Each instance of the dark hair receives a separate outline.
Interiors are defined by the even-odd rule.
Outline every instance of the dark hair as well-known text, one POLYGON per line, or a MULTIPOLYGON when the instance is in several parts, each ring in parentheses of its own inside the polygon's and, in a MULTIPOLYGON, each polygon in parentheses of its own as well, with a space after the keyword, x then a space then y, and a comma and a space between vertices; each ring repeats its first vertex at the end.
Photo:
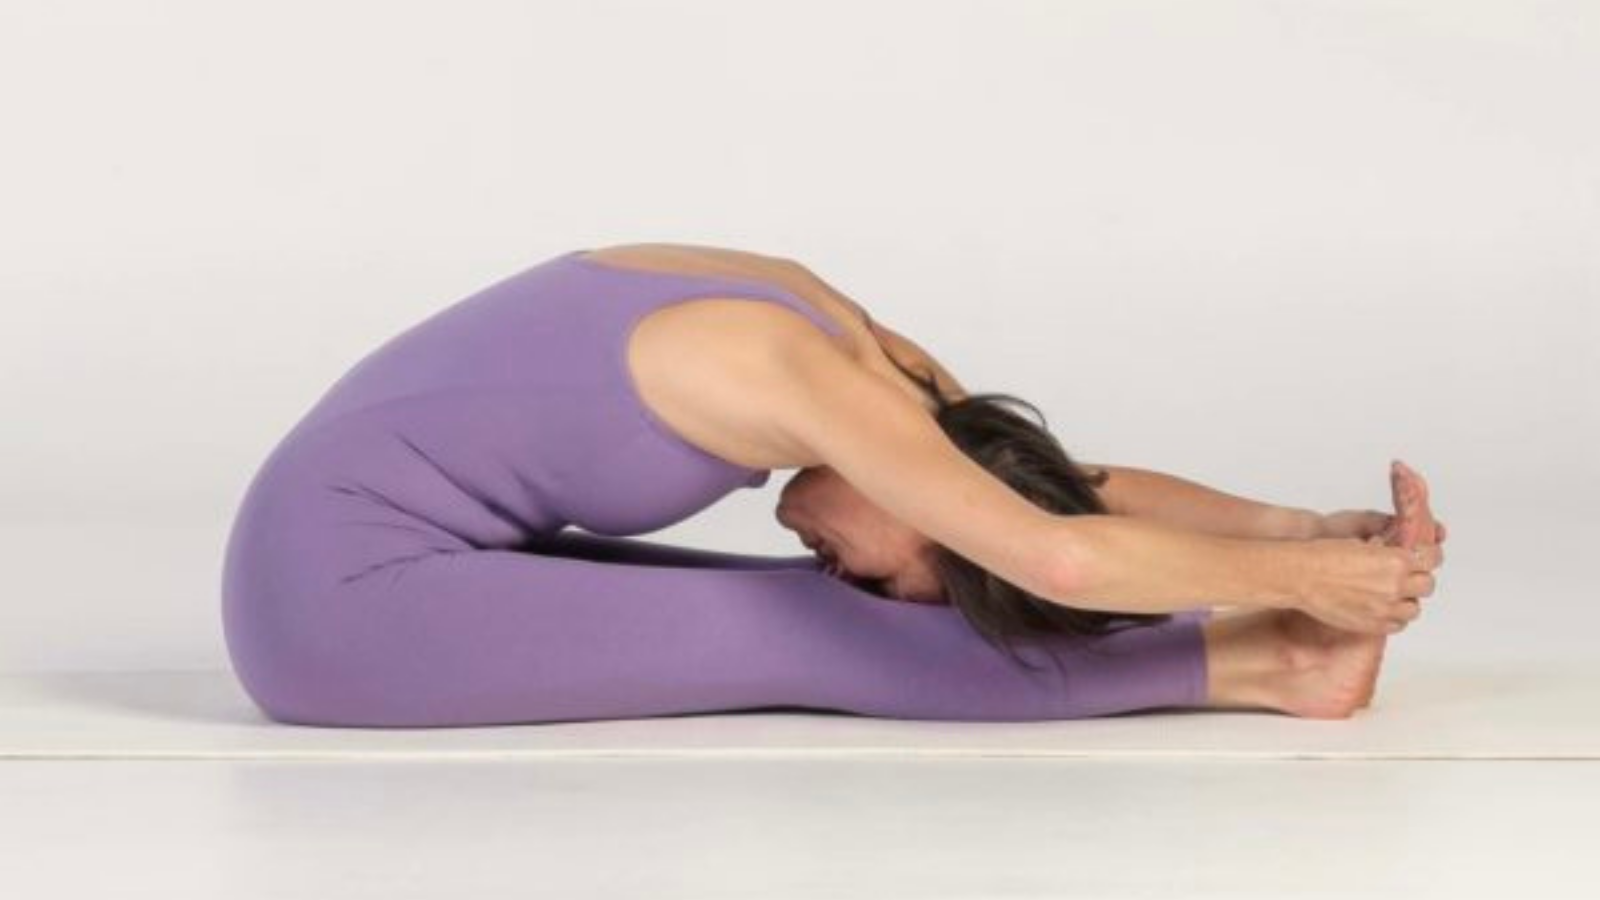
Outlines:
MULTIPOLYGON (((1109 479, 1109 472, 1090 473, 1076 463, 1049 430, 1044 416, 1034 405, 1011 394, 991 392, 972 394, 951 402, 938 389, 934 380, 911 373, 895 363, 903 372, 926 388, 937 404, 935 419, 945 434, 964 453, 1018 493, 1047 511, 1064 515, 1107 514, 1109 510, 1095 490, 1109 479), (1031 409, 1038 423, 1013 411, 1012 405, 1031 409)), ((1034 669, 1017 652, 1018 644, 1049 644, 1050 636, 1094 637, 1129 628, 1166 622, 1172 615, 1077 609, 1039 597, 1001 578, 937 542, 933 548, 933 567, 949 602, 990 645, 1024 668, 1034 669)))

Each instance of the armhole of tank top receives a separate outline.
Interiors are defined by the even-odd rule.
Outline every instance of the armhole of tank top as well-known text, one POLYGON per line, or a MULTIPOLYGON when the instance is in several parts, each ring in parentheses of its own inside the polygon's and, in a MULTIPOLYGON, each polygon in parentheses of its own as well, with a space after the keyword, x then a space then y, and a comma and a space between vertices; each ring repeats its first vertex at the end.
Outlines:
POLYGON ((725 466, 744 473, 739 486, 747 488, 762 487, 771 477, 771 469, 749 467, 718 456, 700 447, 678 433, 646 404, 628 365, 627 352, 633 333, 648 314, 667 307, 700 300, 733 298, 776 303, 801 315, 830 336, 837 337, 844 330, 819 311, 779 289, 731 279, 687 276, 691 279, 728 284, 729 288, 691 293, 630 313, 620 329, 613 355, 619 381, 644 425, 666 443, 693 457, 725 466))
POLYGON ((676 432, 646 405, 628 366, 627 350, 633 333, 647 314, 666 307, 703 299, 734 298, 772 302, 790 309, 806 318, 830 337, 844 335, 845 328, 785 289, 753 281, 722 276, 711 276, 640 269, 613 265, 585 258, 587 250, 579 249, 557 258, 600 273, 726 286, 718 289, 698 290, 629 314, 618 333, 612 356, 618 380, 645 427, 665 442, 691 457, 728 467, 746 474, 740 486, 753 488, 763 486, 770 478, 771 470, 744 466, 713 454, 694 444, 676 432))
MULTIPOLYGON (((752 285, 768 292, 760 294, 744 293, 744 289, 737 295, 746 299, 771 302, 788 308, 806 318, 831 337, 838 337, 844 330, 823 313, 781 288, 752 285)), ((745 480, 741 483, 744 488, 758 488, 764 486, 771 478, 771 469, 754 469, 733 463, 728 463, 749 473, 745 480)), ((656 417, 661 430, 670 432, 670 426, 656 417)), ((690 299, 711 299, 722 295, 713 294, 694 297, 690 299)), ((684 440, 685 446, 693 446, 684 440)), ((647 410, 647 415, 655 416, 647 410)), ((636 397, 636 402, 643 403, 636 397)))

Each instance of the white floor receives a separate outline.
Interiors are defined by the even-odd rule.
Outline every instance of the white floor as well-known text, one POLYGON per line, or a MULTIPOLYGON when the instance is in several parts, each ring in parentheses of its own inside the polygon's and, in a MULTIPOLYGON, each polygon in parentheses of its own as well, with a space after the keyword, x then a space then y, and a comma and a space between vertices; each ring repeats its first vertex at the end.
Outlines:
POLYGON ((212 898, 449 897, 1167 897, 1600 897, 1592 856, 1600 796, 1600 666, 1455 668, 1436 662, 1408 666, 1402 656, 1387 668, 1380 702, 1347 721, 1312 721, 1259 712, 1157 711, 1069 722, 995 723, 907 722, 818 713, 756 713, 482 729, 354 730, 285 726, 262 719, 226 672, 93 673, 0 678, 0 847, 5 847, 7 896, 212 898))
MULTIPOLYGON (((698 898, 1391 897, 1600 898, 1600 656, 1591 649, 1600 617, 1585 570, 1595 531, 1511 529, 1454 548, 1449 586, 1389 649, 1375 705, 1347 721, 1308 721, 1266 712, 1154 711, 1079 721, 1012 723, 911 722, 820 713, 772 712, 479 729, 357 730, 293 727, 264 720, 225 669, 23 672, 0 675, 0 898, 402 898, 421 897, 698 898)), ((8 615, 48 615, 48 623, 12 621, 54 641, 82 640, 85 659, 151 651, 132 603, 106 604, 113 588, 89 579, 57 603, 13 604, 8 615)), ((183 566, 177 544, 170 555, 142 558, 153 583, 195 602, 188 623, 214 621, 202 573, 183 566)), ((48 554, 18 557, 42 574, 63 571, 48 554)), ((108 565, 105 578, 127 579, 129 568, 108 565)))
POLYGON ((850 898, 1143 897, 1595 897, 1595 809, 1600 797, 1600 768, 1585 763, 1247 760, 977 759, 602 759, 398 762, 17 762, 0 767, 0 831, 11 897, 375 898, 804 897, 850 898))

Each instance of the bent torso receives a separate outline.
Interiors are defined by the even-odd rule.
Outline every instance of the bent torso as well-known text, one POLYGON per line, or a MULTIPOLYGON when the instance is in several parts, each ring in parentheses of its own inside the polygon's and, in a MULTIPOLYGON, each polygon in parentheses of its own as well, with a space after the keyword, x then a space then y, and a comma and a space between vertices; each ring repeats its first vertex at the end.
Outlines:
MULTIPOLYGON (((904 391, 932 414, 938 406, 922 386, 901 371, 902 367, 922 378, 935 377, 946 400, 955 400, 967 393, 946 369, 914 343, 873 320, 864 307, 791 260, 731 249, 687 244, 650 243, 617 245, 589 250, 582 255, 587 260, 618 268, 753 281, 784 289, 837 324, 843 332, 834 338, 851 358, 904 391)), ((692 353, 702 377, 708 366, 715 370, 717 348, 729 345, 714 336, 719 324, 718 303, 689 302, 665 306, 646 314, 637 324, 626 351, 640 401, 686 439, 710 453, 739 464, 761 468, 782 468, 806 463, 763 458, 763 452, 697 421, 693 410, 667 398, 693 396, 686 386, 665 383, 677 376, 678 367, 647 362, 671 360, 692 353), (647 329, 646 323, 662 319, 665 327, 647 329)))

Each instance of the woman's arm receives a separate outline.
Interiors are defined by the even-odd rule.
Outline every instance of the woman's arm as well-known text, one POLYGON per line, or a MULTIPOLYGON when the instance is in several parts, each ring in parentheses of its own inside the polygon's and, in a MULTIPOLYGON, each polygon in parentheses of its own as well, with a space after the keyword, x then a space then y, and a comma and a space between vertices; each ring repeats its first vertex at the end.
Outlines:
POLYGON ((1053 599, 1076 608, 1143 613, 1163 613, 1216 604, 1261 608, 1297 608, 1302 604, 1313 575, 1313 543, 1228 537, 1177 527, 1152 518, 1093 514, 1059 516, 1057 544, 1067 556, 1062 569, 1066 575, 1053 599))
POLYGON ((1168 525, 1218 536, 1269 540, 1310 539, 1321 535, 1321 514, 1308 509, 1273 505, 1226 493, 1189 480, 1155 471, 1131 467, 1080 463, 1084 469, 1106 471, 1110 478, 1096 489, 1112 514, 1154 519, 1168 525))
MULTIPOLYGON (((764 319, 739 346, 749 349, 738 377, 727 379, 734 407, 762 407, 766 418, 750 432, 750 440, 767 443, 773 456, 829 466, 871 502, 908 526, 1035 596, 1058 603, 1108 611, 1172 612, 1218 602, 1282 608, 1299 603, 1307 567, 1306 543, 1236 539, 1180 529, 1147 519, 1102 515, 1060 515, 1043 510, 960 451, 916 402, 876 373, 861 368, 799 314, 764 319)), ((739 416, 725 409, 720 390, 701 399, 703 414, 727 416, 730 430, 738 425, 739 416)))
MULTIPOLYGON (((1311 510, 1266 504, 1221 492, 1191 481, 1145 469, 1082 463, 1083 467, 1104 470, 1112 476, 1098 492, 1114 514, 1154 518, 1179 527, 1222 536, 1278 540, 1315 538, 1321 534, 1322 515, 1311 510)), ((845 306, 872 329, 887 353, 897 359, 911 359, 930 371, 950 401, 958 400, 969 393, 948 369, 922 347, 869 316, 863 306, 796 260, 782 258, 779 264, 794 277, 813 286, 845 306)))
POLYGON ((1438 544, 1409 548, 1356 539, 1268 540, 1223 537, 1176 528, 1148 518, 1096 514, 1060 516, 1058 543, 1069 552, 1059 587, 1061 602, 1079 608, 1140 612, 1170 612, 1208 604, 1297 609, 1338 628, 1373 634, 1394 634, 1418 614, 1417 598, 1432 595, 1436 584, 1432 573, 1444 559, 1438 544))

